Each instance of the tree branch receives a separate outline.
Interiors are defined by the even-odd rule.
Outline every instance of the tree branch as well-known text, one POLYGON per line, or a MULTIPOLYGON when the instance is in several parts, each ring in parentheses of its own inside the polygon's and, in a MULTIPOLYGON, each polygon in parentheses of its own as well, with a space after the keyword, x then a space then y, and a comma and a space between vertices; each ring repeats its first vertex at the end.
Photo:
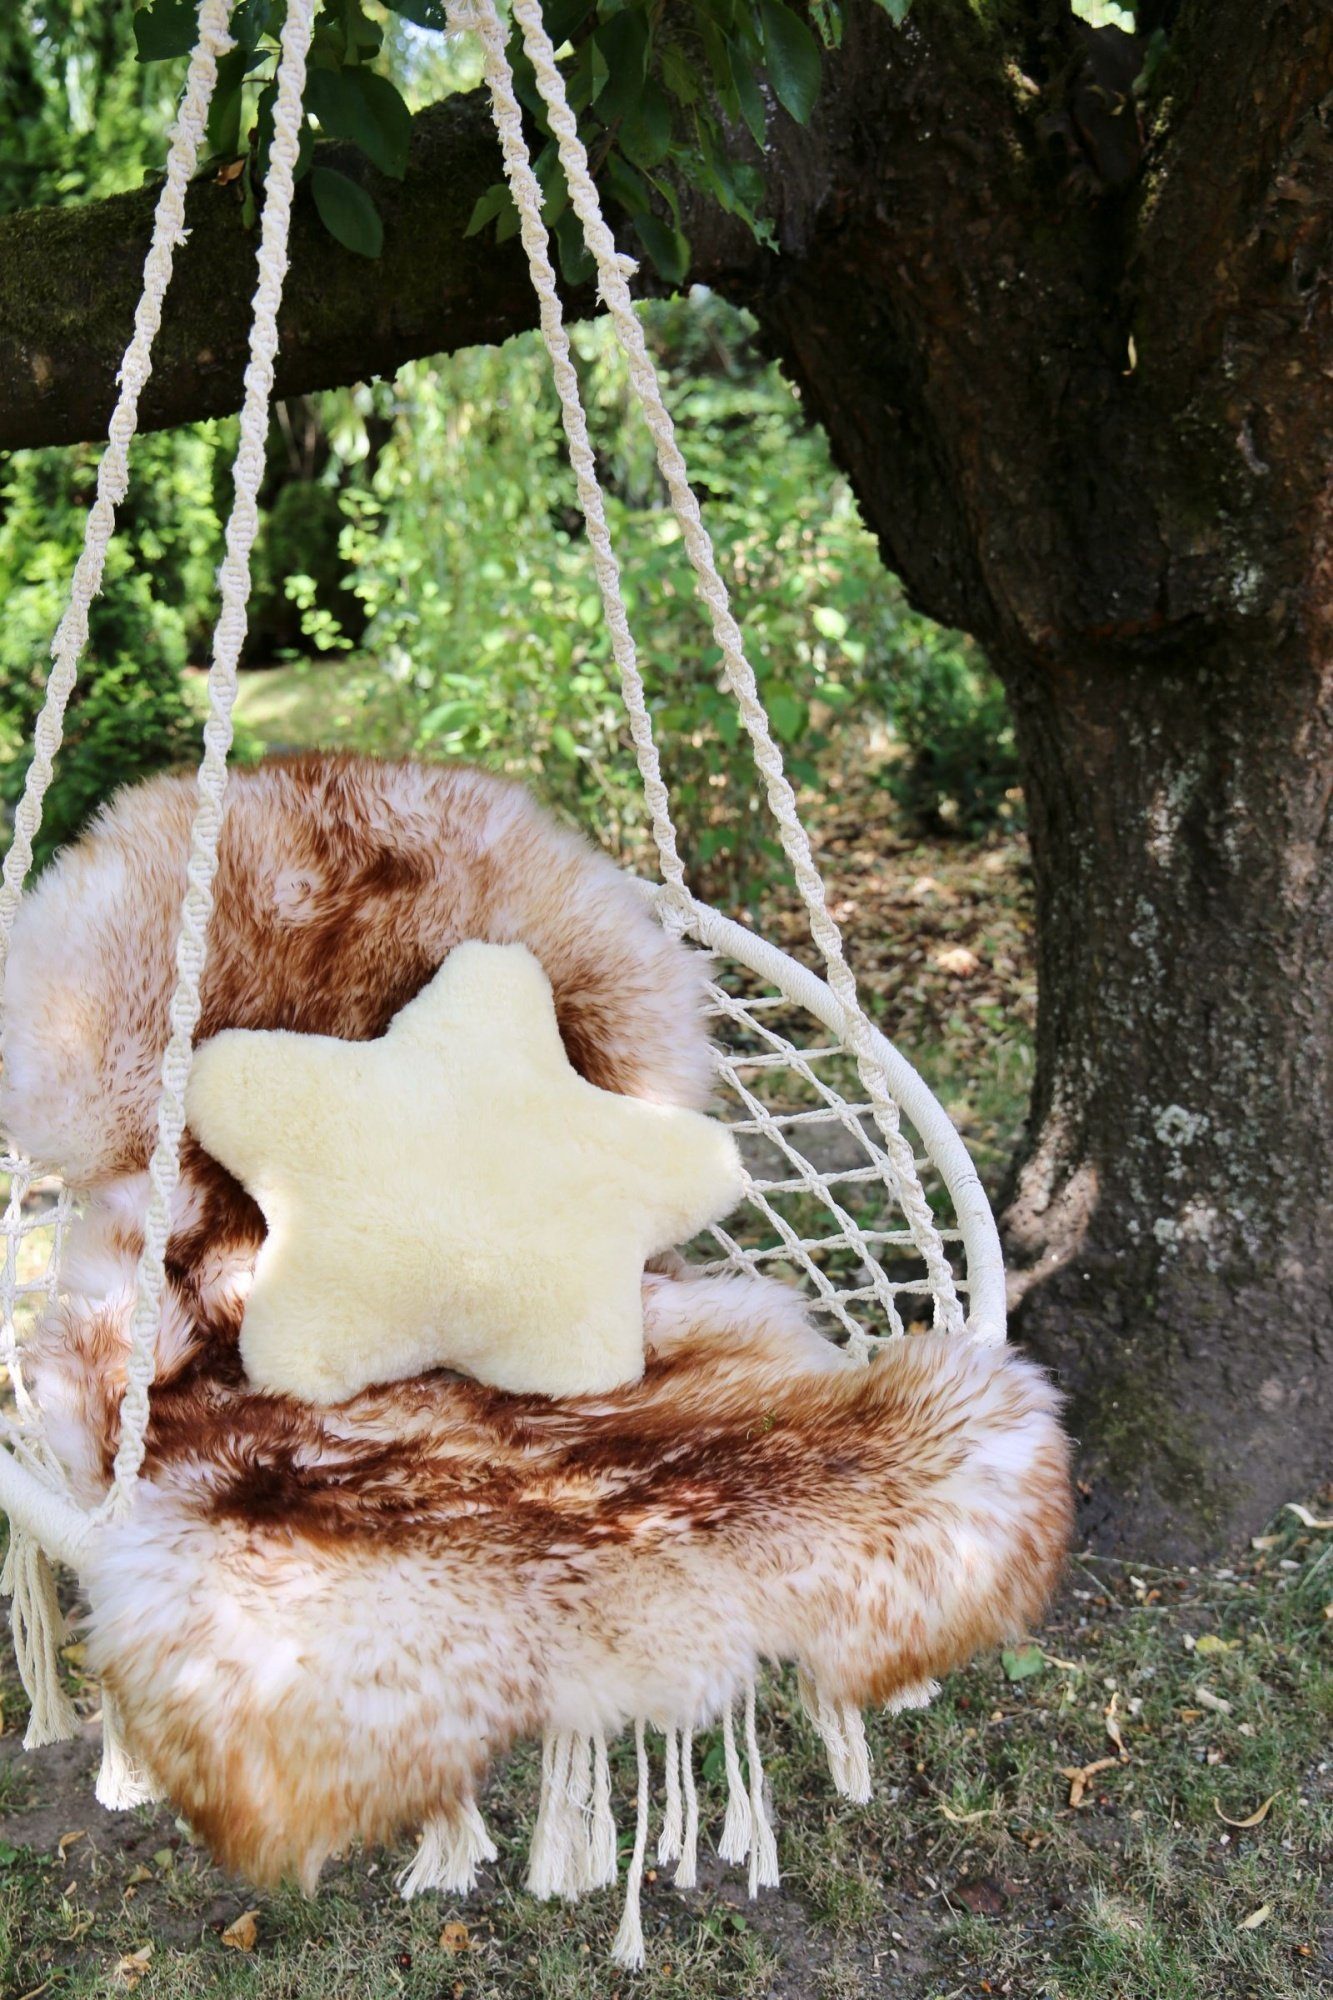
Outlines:
MULTIPOLYGON (((536 323, 536 302, 518 240, 497 248, 491 231, 464 236, 475 199, 502 174, 485 96, 474 93, 432 106, 416 116, 408 173, 401 183, 378 174, 351 148, 322 145, 318 156, 365 183, 385 220, 384 253, 372 263, 336 246, 317 217, 307 185, 298 190, 277 361, 276 394, 308 392, 390 372, 414 357, 501 340, 536 323)), ((153 184, 133 193, 72 207, 25 211, 0 220, 0 450, 104 437, 114 399, 115 375, 131 329, 157 194, 153 184)), ((255 276, 256 234, 243 226, 237 189, 199 181, 187 197, 189 240, 180 250, 139 421, 146 431, 238 409, 255 276)), ((711 282, 761 259, 748 231, 702 214, 693 228, 698 275, 711 282)), ((568 300, 572 312, 591 310, 592 293, 568 300)))

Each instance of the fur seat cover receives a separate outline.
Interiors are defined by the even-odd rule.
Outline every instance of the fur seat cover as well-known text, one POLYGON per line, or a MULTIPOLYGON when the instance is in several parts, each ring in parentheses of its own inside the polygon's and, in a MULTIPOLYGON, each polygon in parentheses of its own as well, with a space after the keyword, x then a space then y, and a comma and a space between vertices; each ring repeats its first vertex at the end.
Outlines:
MULTIPOLYGON (((1069 1531, 1068 1455, 1046 1378, 1013 1351, 914 1336, 859 1368, 811 1328, 798 1295, 769 1281, 668 1268, 644 1275, 645 1378, 610 1395, 556 1401, 507 1394, 436 1372, 321 1410, 247 1388, 236 1338, 264 1222, 237 1182, 189 1141, 176 1206, 147 1457, 132 1513, 99 1536, 86 1572, 90 1660, 117 1705, 129 1746, 224 1862, 263 1882, 291 1872, 310 1885, 330 1851, 467 1811, 491 1759, 522 1734, 616 1729, 635 1716, 662 1727, 713 1721, 766 1660, 797 1662, 822 1696, 856 1705, 895 1700, 1028 1623, 1048 1595, 1069 1531)), ((234 1025, 373 1038, 464 937, 527 944, 548 971, 570 1060, 598 1086, 700 1107, 710 1088, 702 955, 664 936, 625 877, 510 785, 468 770, 313 757, 236 773, 229 796, 200 1037, 234 1025)), ((86 1504, 104 1491, 114 1451, 194 784, 172 777, 124 793, 44 876, 20 913, 9 976, 2 1115, 17 1144, 63 1173, 83 1202, 65 1257, 66 1297, 32 1341, 33 1377, 50 1437, 86 1504)))

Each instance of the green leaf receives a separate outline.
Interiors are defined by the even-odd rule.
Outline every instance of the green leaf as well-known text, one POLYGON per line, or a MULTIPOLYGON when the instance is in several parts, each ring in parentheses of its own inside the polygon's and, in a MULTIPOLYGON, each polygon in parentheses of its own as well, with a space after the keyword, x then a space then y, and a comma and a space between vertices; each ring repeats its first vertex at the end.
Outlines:
POLYGON ((268 28, 271 9, 271 0, 240 0, 231 17, 230 31, 239 48, 248 52, 254 52, 268 28))
POLYGON ((1113 27, 1131 36, 1135 32, 1136 22, 1132 7, 1119 4, 1119 0, 1072 0, 1072 12, 1095 29, 1113 27))
POLYGON ((411 114, 399 91, 389 79, 375 71, 359 66, 347 74, 349 84, 361 98, 366 126, 358 141, 366 155, 388 175, 401 180, 407 169, 411 137, 411 114))
POLYGON ((598 116, 608 123, 631 112, 635 108, 645 79, 648 53, 648 30, 643 11, 627 8, 599 25, 595 33, 595 45, 607 65, 607 79, 595 99, 598 116))
POLYGON ((580 756, 579 746, 571 731, 566 726, 557 724, 552 731, 552 744, 559 753, 570 761, 577 761, 580 756))
POLYGON ((390 11, 415 24, 430 29, 444 30, 446 25, 443 0, 383 0, 390 11))
POLYGON ((877 0, 877 2, 888 15, 895 25, 901 27, 911 11, 912 0, 877 0))
POLYGON ((586 245, 582 224, 571 207, 560 218, 554 230, 562 274, 569 285, 579 285, 589 283, 595 274, 595 263, 586 245))
POLYGON ((1012 1682, 1017 1682, 1041 1673, 1045 1664, 1043 1652, 1037 1644, 1029 1642, 1017 1648, 1005 1648, 1001 1654, 1001 1664, 1006 1677, 1012 1682))
POLYGON ((456 735, 463 732, 477 720, 478 712, 476 702, 469 700, 452 700, 439 705, 424 716, 418 726, 422 736, 456 735))
POLYGON ((575 38, 590 10, 589 0, 548 0, 543 9, 543 17, 554 46, 558 49, 566 42, 575 38))
POLYGON ((388 79, 359 65, 350 69, 315 68, 308 72, 306 102, 328 137, 354 142, 381 171, 401 180, 406 170, 411 133, 411 116, 399 92, 388 79))
POLYGON ((780 741, 788 744, 796 740, 805 730, 808 719, 808 710, 804 701, 789 688, 779 687, 765 693, 765 702, 773 728, 780 741))
POLYGON ((239 46, 222 57, 217 64, 217 80, 207 119, 207 137, 211 151, 230 160, 241 152, 241 123, 244 83, 250 61, 250 52, 239 46))
POLYGON ((677 285, 684 282, 689 264, 689 243, 682 233, 651 212, 635 218, 634 229, 659 275, 668 282, 677 285))
POLYGON ((363 188, 340 172, 324 166, 316 166, 309 177, 317 210, 325 226, 337 242, 357 254, 373 259, 379 257, 383 243, 383 224, 371 198, 363 188))
POLYGON ((762 92, 754 72, 748 61, 739 51, 734 51, 732 61, 732 67, 736 96, 742 116, 757 146, 762 148, 766 139, 767 115, 762 92))
POLYGON ((189 54, 194 48, 198 31, 197 8, 188 0, 154 0, 150 6, 136 10, 133 21, 136 46, 136 58, 141 64, 189 54))
POLYGON ((478 233, 507 211, 516 214, 508 185, 504 181, 491 185, 476 201, 464 235, 469 237, 478 233))
POLYGON ((804 21, 780 0, 761 0, 765 58, 772 86, 781 104, 798 123, 807 123, 818 94, 821 70, 819 47, 814 35, 804 21))
POLYGON ((646 215, 650 209, 650 196, 647 184, 641 175, 616 152, 608 154, 604 170, 605 185, 612 198, 631 216, 646 215))
POLYGON ((672 115, 669 101, 658 86, 651 81, 645 84, 633 109, 625 116, 620 129, 620 144, 625 156, 637 166, 649 170, 661 163, 669 152, 672 136, 672 115))

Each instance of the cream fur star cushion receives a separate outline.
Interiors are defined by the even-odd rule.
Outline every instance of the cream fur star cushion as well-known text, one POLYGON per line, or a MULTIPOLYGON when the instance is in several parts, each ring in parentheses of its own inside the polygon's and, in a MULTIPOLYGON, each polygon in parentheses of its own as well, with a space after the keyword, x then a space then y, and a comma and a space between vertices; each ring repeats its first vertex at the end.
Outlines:
POLYGON ((268 1224, 241 1330, 241 1357, 253 1386, 323 1404, 339 1404, 366 1387, 446 1365, 505 1391, 565 1395, 603 1392, 640 1378, 645 1353, 640 1285, 645 1262, 727 1213, 742 1194, 739 1152, 726 1129, 697 1112, 602 1091, 575 1073, 560 1036, 550 981, 525 946, 467 942, 455 948, 432 980, 375 1042, 276 1031, 226 1030, 198 1050, 186 1102, 196 1137, 255 1197, 268 1224))

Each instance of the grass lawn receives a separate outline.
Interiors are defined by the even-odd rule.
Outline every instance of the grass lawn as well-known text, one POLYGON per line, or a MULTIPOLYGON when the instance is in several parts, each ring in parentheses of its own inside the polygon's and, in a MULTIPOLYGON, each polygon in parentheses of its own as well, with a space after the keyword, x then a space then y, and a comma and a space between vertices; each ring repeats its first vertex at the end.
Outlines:
MULTIPOLYGON (((108 1816, 94 1802, 97 1691, 70 1662, 70 1680, 91 1720, 78 1742, 22 1754, 23 1699, 12 1676, 4 1687, 5 1732, 0 1739, 0 1993, 76 2000, 140 1986, 146 2000, 342 2000, 401 1995, 420 2000, 630 2000, 847 1999, 878 1994, 911 2000, 1013 1995, 1023 2000, 1277 2000, 1331 1990, 1333 1925, 1323 1867, 1333 1849, 1333 1535, 1286 1513, 1229 1568, 1184 1573, 1075 1559, 1055 1615, 1030 1645, 959 1674, 927 1713, 871 1722, 877 1776, 873 1803, 854 1808, 831 1795, 818 1746, 784 1681, 771 1686, 762 1729, 778 1827, 784 1886, 749 1902, 741 1877, 710 1858, 720 1826, 720 1785, 707 1781, 702 1888, 682 1895, 663 1877, 648 1882, 643 1905, 650 1969, 630 1978, 606 1962, 619 1902, 609 1890, 573 1907, 537 1904, 522 1891, 523 1843, 536 1787, 530 1751, 501 1772, 486 1803, 502 1856, 466 1903, 430 1895, 404 1906, 392 1885, 405 1854, 359 1854, 327 1872, 318 1896, 255 1895, 218 1874, 167 1809, 108 1816)), ((618 1805, 623 1849, 631 1824, 632 1773, 622 1745, 618 1805)), ((706 1781, 721 1753, 707 1738, 698 1745, 706 1781)))

